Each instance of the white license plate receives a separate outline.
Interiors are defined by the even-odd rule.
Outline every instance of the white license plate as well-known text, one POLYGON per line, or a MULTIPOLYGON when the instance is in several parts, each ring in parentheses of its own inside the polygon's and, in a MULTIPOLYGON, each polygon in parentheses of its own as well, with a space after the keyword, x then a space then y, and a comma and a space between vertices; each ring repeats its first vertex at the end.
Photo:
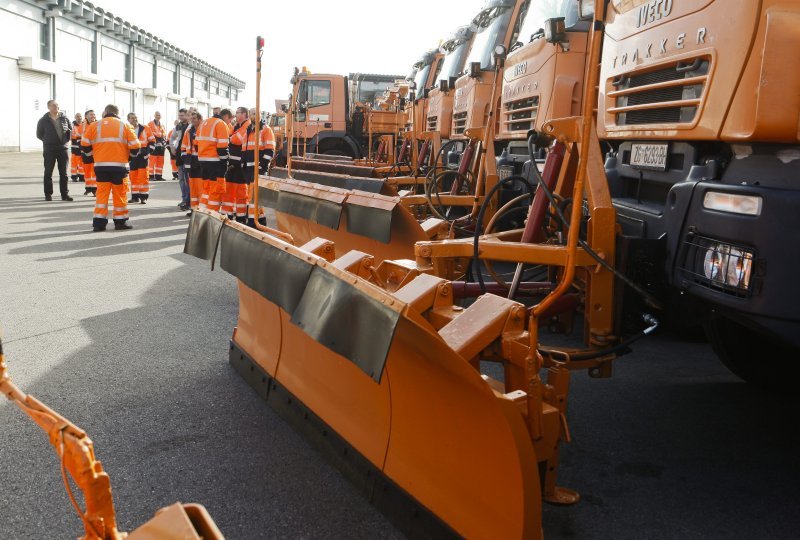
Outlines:
POLYGON ((630 165, 635 168, 651 170, 665 171, 667 168, 668 148, 668 144, 665 143, 661 144, 632 144, 630 165))

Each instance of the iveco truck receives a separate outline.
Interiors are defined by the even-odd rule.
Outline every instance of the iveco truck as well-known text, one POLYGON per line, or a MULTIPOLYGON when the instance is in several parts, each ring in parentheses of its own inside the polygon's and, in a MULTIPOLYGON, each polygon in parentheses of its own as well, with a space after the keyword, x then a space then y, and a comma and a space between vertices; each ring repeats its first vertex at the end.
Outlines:
POLYGON ((598 117, 599 136, 610 146, 606 169, 623 234, 638 241, 639 252, 630 254, 691 303, 683 303, 687 316, 699 315, 704 319, 711 344, 724 363, 743 379, 764 385, 789 384, 800 363, 800 280, 794 275, 800 261, 797 250, 800 240, 800 3, 792 0, 610 0, 605 31, 598 117))

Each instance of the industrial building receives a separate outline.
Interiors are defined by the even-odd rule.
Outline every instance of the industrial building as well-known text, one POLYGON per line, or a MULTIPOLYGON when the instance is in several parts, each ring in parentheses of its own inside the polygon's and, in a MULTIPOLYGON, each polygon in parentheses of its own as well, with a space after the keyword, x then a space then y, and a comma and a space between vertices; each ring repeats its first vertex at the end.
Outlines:
POLYGON ((68 116, 90 109, 100 109, 109 103, 116 103, 123 115, 133 111, 140 115, 140 119, 149 119, 154 111, 161 111, 166 126, 171 126, 180 107, 195 106, 206 116, 214 106, 226 106, 237 102, 239 93, 246 86, 242 80, 217 68, 89 2, 78 0, 0 0, 0 99, 8 112, 0 126, 0 151, 28 151, 42 148, 35 135, 37 119, 45 113, 48 99, 56 99, 68 116))

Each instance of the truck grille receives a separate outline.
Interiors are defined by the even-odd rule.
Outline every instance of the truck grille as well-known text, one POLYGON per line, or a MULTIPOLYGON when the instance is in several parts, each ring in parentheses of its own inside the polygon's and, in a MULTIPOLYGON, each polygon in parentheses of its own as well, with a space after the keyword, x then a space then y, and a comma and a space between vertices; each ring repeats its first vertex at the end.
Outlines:
POLYGON ((613 106, 608 108, 608 112, 614 114, 618 126, 657 124, 687 124, 693 122, 704 97, 711 60, 705 56, 691 60, 677 62, 653 71, 623 75, 610 82, 614 90, 608 92, 608 98, 613 101, 613 106))
POLYGON ((531 97, 505 103, 503 123, 508 131, 528 131, 533 129, 535 120, 538 112, 539 96, 531 97))
POLYGON ((453 131, 455 135, 463 135, 466 129, 467 120, 468 112, 467 111, 459 113, 453 115, 453 131))
POLYGON ((431 116, 427 118, 427 131, 438 131, 438 117, 436 116, 431 116))

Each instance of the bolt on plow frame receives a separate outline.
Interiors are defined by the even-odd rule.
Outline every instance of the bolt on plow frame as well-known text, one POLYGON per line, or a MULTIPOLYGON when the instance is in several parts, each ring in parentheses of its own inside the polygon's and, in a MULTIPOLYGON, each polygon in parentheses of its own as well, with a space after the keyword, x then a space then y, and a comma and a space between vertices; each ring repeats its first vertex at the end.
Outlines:
MULTIPOLYGON (((593 117, 593 99, 583 99, 583 116, 548 121, 542 131, 553 142, 523 230, 482 234, 486 205, 481 203, 472 238, 416 241, 414 259, 373 256, 369 245, 340 247, 328 234, 334 228, 308 228, 301 238, 260 225, 251 229, 205 209, 192 215, 184 252, 219 265, 239 280, 239 318, 230 343, 230 362, 264 400, 322 451, 394 524, 412 536, 487 538, 542 538, 542 503, 573 504, 581 499, 577 492, 557 486, 560 443, 570 441, 566 413, 571 371, 587 369, 592 377, 610 377, 612 360, 629 351, 629 344, 654 330, 658 322, 648 317, 641 331, 624 340, 619 334, 614 302, 616 281, 637 287, 615 270, 615 215, 609 194, 593 117), (586 323, 580 347, 544 345, 539 328, 570 319, 580 313, 586 323), (493 263, 516 267, 512 280, 488 282, 493 263), (547 281, 526 281, 531 266, 546 270, 547 281), (471 273, 478 276, 477 283, 458 280, 471 273), (487 369, 494 362, 501 370, 487 369)), ((354 193, 327 188, 326 204, 303 208, 300 201, 285 200, 318 220, 334 219, 354 193)), ((586 91, 595 96, 602 23, 592 27, 586 91)), ((318 184, 298 184, 282 194, 321 189, 318 184)), ((601 21, 604 2, 597 0, 597 16, 601 21)), ((365 200, 364 207, 379 206, 374 200, 365 200)))

